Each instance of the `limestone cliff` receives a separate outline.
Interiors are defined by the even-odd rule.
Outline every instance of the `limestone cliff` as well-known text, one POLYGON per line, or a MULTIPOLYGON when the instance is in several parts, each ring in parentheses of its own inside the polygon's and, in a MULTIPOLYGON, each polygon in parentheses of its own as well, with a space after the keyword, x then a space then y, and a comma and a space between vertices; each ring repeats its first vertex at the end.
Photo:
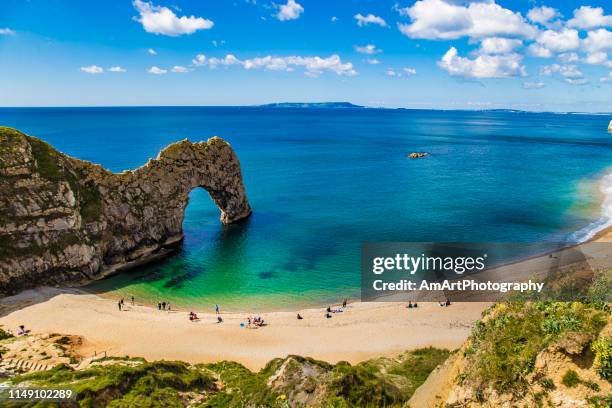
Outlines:
POLYGON ((10 128, 0 127, 0 294, 10 294, 22 289, 40 285, 96 279, 123 268, 163 255, 168 248, 182 239, 182 224, 190 190, 199 187, 206 189, 220 210, 222 223, 230 223, 249 216, 251 212, 242 179, 239 161, 229 144, 216 136, 206 142, 192 143, 186 140, 172 144, 161 151, 156 159, 137 169, 116 174, 94 164, 67 156, 43 141, 10 128))

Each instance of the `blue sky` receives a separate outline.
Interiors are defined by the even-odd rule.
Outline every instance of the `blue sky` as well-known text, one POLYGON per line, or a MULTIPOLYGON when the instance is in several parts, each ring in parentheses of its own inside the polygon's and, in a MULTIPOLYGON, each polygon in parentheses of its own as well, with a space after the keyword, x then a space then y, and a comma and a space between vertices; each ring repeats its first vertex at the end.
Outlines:
POLYGON ((246 105, 282 101, 348 101, 369 106, 458 109, 509 108, 532 110, 612 112, 612 7, 608 1, 500 1, 422 0, 418 1, 348 0, 152 0, 116 0, 105 2, 54 0, 3 0, 0 4, 0 106, 208 105, 246 105))

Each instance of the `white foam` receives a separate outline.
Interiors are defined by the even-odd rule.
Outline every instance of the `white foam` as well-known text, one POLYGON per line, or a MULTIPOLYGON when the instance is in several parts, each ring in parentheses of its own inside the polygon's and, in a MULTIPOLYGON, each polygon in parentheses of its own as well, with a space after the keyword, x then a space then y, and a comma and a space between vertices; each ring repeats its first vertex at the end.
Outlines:
POLYGON ((569 240, 579 243, 587 241, 591 239, 599 232, 607 228, 612 226, 612 173, 609 173, 602 178, 600 182, 599 189, 603 196, 603 201, 601 207, 601 215, 599 219, 574 233, 569 240))

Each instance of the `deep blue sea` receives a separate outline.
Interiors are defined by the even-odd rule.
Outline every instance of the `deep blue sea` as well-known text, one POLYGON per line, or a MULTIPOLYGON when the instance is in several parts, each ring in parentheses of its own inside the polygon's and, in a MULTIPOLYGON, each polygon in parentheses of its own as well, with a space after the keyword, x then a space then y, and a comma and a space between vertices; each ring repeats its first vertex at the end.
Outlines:
POLYGON ((196 142, 217 135, 230 142, 240 159, 248 196, 254 211, 252 217, 243 224, 224 227, 219 223, 219 213, 204 190, 193 190, 184 223, 185 240, 182 252, 170 259, 99 282, 93 288, 156 302, 161 299, 180 305, 222 305, 227 309, 289 308, 359 295, 360 243, 394 241, 544 242, 556 243, 583 238, 610 219, 605 202, 605 192, 612 194, 612 179, 605 177, 612 162, 612 135, 606 131, 610 116, 601 115, 534 113, 364 109, 309 109, 230 107, 138 107, 132 108, 0 108, 0 123, 44 139, 66 154, 98 163, 115 172, 141 166, 167 144, 186 138, 196 142), (406 159, 407 153, 426 150, 431 156, 417 160, 406 159))

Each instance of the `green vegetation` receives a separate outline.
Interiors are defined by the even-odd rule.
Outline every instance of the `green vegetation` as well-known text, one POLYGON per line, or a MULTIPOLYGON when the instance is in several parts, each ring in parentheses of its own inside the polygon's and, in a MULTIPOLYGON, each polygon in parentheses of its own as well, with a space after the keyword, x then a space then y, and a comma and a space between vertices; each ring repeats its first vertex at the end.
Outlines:
POLYGON ((80 205, 81 214, 85 222, 98 220, 102 211, 102 201, 100 193, 96 185, 91 181, 85 181, 78 174, 74 174, 62 165, 66 158, 49 144, 37 138, 28 136, 27 139, 32 149, 32 154, 37 164, 37 170, 40 176, 50 181, 64 181, 68 182, 80 205))
POLYGON ((594 366, 599 375, 604 379, 608 381, 612 382, 612 337, 605 337, 594 342, 591 347, 592 351, 595 353, 594 366))
POLYGON ((376 406, 385 406, 404 403, 425 380, 434 368, 445 361, 451 355, 449 351, 430 347, 415 350, 402 356, 396 360, 392 360, 384 358, 372 360, 354 366, 344 363, 340 363, 335 366, 332 372, 332 380, 329 387, 330 403, 336 404, 340 401, 348 402, 350 406, 362 406, 370 404, 376 406), (386 373, 382 378, 380 372, 386 373))
POLYGON ((562 384, 570 388, 574 387, 582 383, 582 381, 576 371, 572 370, 567 370, 565 374, 563 375, 562 380, 562 384))
POLYGON ((588 399, 588 403, 594 408, 608 408, 612 406, 612 394, 605 396, 594 396, 588 399))
MULTIPOLYGON (((114 365, 95 367, 80 371, 76 371, 64 365, 60 365, 49 371, 30 374, 14 379, 14 383, 31 383, 39 386, 54 387, 62 386, 71 388, 76 394, 79 407, 184 407, 183 402, 200 394, 204 395, 216 389, 214 379, 208 374, 200 370, 192 368, 181 362, 161 362, 147 363, 136 366, 114 365)), ((36 406, 35 402, 24 406, 36 406)))
POLYGON ((544 377, 539 380, 539 384, 543 387, 542 388, 549 391, 555 389, 555 386, 553 380, 547 377, 544 377))
POLYGON ((14 336, 10 333, 0 328, 0 341, 3 340, 8 339, 13 337, 14 336))
POLYGON ((608 313, 590 305, 576 302, 509 302, 496 305, 482 321, 477 322, 470 338, 471 345, 465 354, 470 364, 462 380, 475 384, 476 389, 486 388, 487 384, 502 392, 511 391, 519 394, 527 388, 526 376, 533 370, 537 354, 556 341, 573 332, 577 332, 593 339, 606 324, 608 313))
POLYGON ((31 147, 33 156, 37 164, 37 170, 40 176, 51 181, 61 181, 63 178, 63 173, 58 164, 60 155, 58 151, 54 149, 51 145, 39 139, 32 137, 28 137, 28 141, 31 147))
MULTIPOLYGON (((96 366, 83 370, 75 370, 65 365, 60 365, 49 371, 33 373, 14 378, 12 382, 20 386, 69 387, 76 393, 76 404, 81 407, 182 407, 187 405, 201 407, 272 407, 301 406, 303 403, 291 401, 296 391, 306 398, 315 398, 308 403, 317 406, 353 407, 403 406, 436 366, 448 357, 449 351, 430 348, 426 348, 406 353, 394 359, 381 358, 354 365, 345 362, 334 365, 308 358, 294 356, 270 361, 261 371, 254 373, 238 363, 225 361, 213 364, 200 364, 193 366, 180 362, 168 362, 162 361, 149 363, 141 359, 103 359, 96 366), (280 383, 269 384, 271 378, 280 372, 280 383)), ((24 406, 41 406, 34 403, 24 406)))

